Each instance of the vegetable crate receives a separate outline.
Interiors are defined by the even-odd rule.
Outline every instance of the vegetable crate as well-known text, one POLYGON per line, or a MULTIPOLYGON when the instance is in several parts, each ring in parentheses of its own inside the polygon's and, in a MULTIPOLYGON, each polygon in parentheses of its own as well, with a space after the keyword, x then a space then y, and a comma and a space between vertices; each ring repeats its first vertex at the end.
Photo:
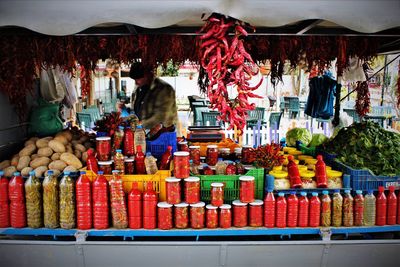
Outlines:
MULTIPOLYGON (((166 201, 166 190, 165 179, 172 176, 171 174, 171 170, 159 170, 153 175, 123 175, 122 178, 124 191, 127 195, 131 191, 132 187, 132 182, 138 182, 138 189, 143 192, 147 183, 150 182, 153 184, 153 189, 158 193, 159 201, 166 201)), ((87 175, 92 182, 95 178, 96 174, 89 170, 86 170, 87 175)), ((105 175, 105 176, 109 182, 112 178, 112 175, 105 175)))
POLYGON ((324 151, 317 150, 317 155, 322 155, 323 157, 324 162, 330 166, 334 165, 335 163, 335 158, 338 156, 335 154, 331 154, 324 151))
POLYGON ((147 152, 151 152, 151 154, 159 160, 160 160, 162 156, 167 149, 168 146, 172 146, 172 153, 176 152, 177 150, 177 137, 176 132, 165 132, 160 135, 156 140, 152 141, 146 141, 146 150, 147 152))
POLYGON ((209 203, 210 199, 211 183, 216 182, 220 182, 224 184, 224 203, 228 203, 231 204, 233 200, 239 199, 239 186, 240 184, 239 177, 246 175, 247 176, 253 176, 255 179, 255 198, 263 200, 264 192, 264 169, 255 169, 249 170, 246 174, 242 175, 199 175, 200 180, 201 184, 201 200, 209 203))
POLYGON ((395 186, 396 189, 400 189, 400 176, 377 176, 373 174, 370 170, 366 169, 359 169, 361 170, 354 169, 338 161, 334 161, 334 168, 340 170, 344 173, 350 175, 350 185, 353 190, 361 190, 365 191, 372 190, 377 191, 379 186, 383 186, 386 190, 391 186, 395 186))

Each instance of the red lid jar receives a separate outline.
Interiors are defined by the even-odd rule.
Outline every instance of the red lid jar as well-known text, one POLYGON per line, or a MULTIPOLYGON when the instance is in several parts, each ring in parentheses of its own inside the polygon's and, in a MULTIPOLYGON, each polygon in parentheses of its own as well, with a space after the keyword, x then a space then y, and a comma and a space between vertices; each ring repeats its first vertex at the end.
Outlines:
POLYGON ((200 146, 190 146, 189 148, 190 156, 190 160, 192 160, 194 165, 199 165, 201 164, 200 155, 200 146))
POLYGON ((99 171, 102 171, 104 175, 111 175, 112 173, 112 165, 113 161, 109 160, 111 161, 99 161, 98 164, 99 171))
POLYGON ((218 207, 223 205, 224 199, 224 184, 222 183, 211 183, 211 201, 210 199, 211 205, 216 206, 218 207))
POLYGON ((97 137, 96 140, 96 148, 97 156, 100 161, 107 161, 110 159, 111 153, 111 137, 107 136, 103 137, 97 137))
POLYGON ((188 143, 185 141, 181 141, 183 142, 179 142, 178 145, 178 150, 181 151, 189 152, 189 150, 188 143))
POLYGON ((180 179, 174 178, 175 177, 165 178, 166 186, 166 202, 170 204, 177 204, 181 202, 181 194, 180 179))
POLYGON ((174 155, 174 176, 177 178, 181 179, 188 178, 190 175, 190 169, 189 152, 184 151, 182 152, 175 152, 174 155))
POLYGON ((218 146, 216 145, 209 145, 207 146, 206 163, 210 166, 215 166, 217 164, 218 160, 218 146))
POLYGON ((255 178, 252 176, 241 176, 240 178, 239 176, 240 184, 239 195, 240 201, 245 203, 249 203, 254 201, 254 182, 255 178))
POLYGON ((227 204, 223 204, 225 205, 220 206, 219 222, 219 226, 222 228, 230 228, 232 225, 232 218, 231 209, 231 205, 227 204))
POLYGON ((206 227, 209 228, 217 228, 218 226, 218 207, 214 206, 209 204, 209 205, 206 206, 206 227))
POLYGON ((257 199, 250 203, 249 210, 249 225, 253 227, 259 227, 263 226, 263 201, 257 199))
POLYGON ((189 217, 188 210, 189 204, 184 202, 177 204, 174 205, 174 217, 175 227, 179 229, 184 229, 188 227, 189 217))
POLYGON ((205 205, 205 203, 203 202, 198 202, 200 203, 190 204, 190 220, 191 228, 195 229, 199 229, 204 228, 205 214, 205 209, 204 211, 205 205))
POLYGON ((234 200, 232 204, 233 204, 233 226, 238 227, 243 227, 247 226, 248 216, 248 207, 247 203, 244 203, 238 200, 234 200))
POLYGON ((184 180, 184 194, 185 202, 189 204, 192 204, 200 202, 200 178, 196 177, 190 177, 185 179, 184 180))
POLYGON ((166 202, 160 202, 157 204, 158 210, 158 228, 162 230, 168 230, 172 228, 173 227, 172 220, 172 205, 166 202))

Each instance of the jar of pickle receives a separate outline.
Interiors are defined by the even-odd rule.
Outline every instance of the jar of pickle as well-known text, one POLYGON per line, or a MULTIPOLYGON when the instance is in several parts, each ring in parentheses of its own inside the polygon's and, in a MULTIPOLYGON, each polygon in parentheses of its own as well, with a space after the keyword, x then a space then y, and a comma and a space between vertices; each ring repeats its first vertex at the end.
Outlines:
POLYGON ((239 200, 236 200, 232 202, 233 206, 233 226, 236 227, 243 227, 247 226, 248 216, 248 207, 247 203, 244 203, 239 200))
POLYGON ((191 228, 195 229, 199 229, 204 228, 205 214, 205 209, 204 211, 205 205, 205 203, 203 202, 198 202, 200 203, 190 204, 190 220, 191 228))
POLYGON ((184 202, 180 202, 182 203, 176 204, 174 205, 175 209, 174 210, 174 217, 175 227, 179 229, 183 229, 188 227, 189 219, 189 215, 188 210, 189 204, 184 202))
POLYGON ((219 148, 218 151, 219 153, 219 157, 225 160, 229 159, 230 157, 230 148, 219 148))
POLYGON ((192 204, 200 202, 200 178, 196 177, 190 177, 185 179, 184 180, 184 194, 185 202, 189 204, 192 204))
POLYGON ((125 174, 134 174, 135 168, 134 169, 135 164, 134 161, 134 157, 130 157, 132 158, 126 158, 124 159, 125 167, 125 174))
POLYGON ((305 159, 305 163, 307 166, 308 170, 313 171, 314 171, 315 167, 316 162, 317 164, 317 159, 313 159, 314 158, 310 159, 305 159))
POLYGON ((263 201, 257 199, 255 200, 249 204, 249 225, 253 227, 259 227, 263 226, 263 201))
POLYGON ((302 170, 304 171, 299 171, 301 178, 302 184, 302 188, 307 189, 313 189, 317 188, 317 185, 315 181, 314 182, 315 172, 313 171, 305 170, 307 171, 302 170))
POLYGON ((96 148, 97 156, 99 161, 106 161, 110 160, 111 152, 111 137, 107 136, 103 137, 97 137, 96 140, 96 148))
POLYGON ((190 146, 189 149, 190 156, 190 160, 192 160, 194 165, 196 165, 196 166, 201 164, 200 153, 200 146, 190 146))
POLYGON ((218 160, 218 152, 217 148, 219 148, 215 145, 208 145, 207 148, 206 163, 210 166, 215 166, 217 164, 218 160))
POLYGON ((113 161, 99 161, 98 163, 99 171, 104 171, 102 172, 106 175, 111 175, 112 171, 112 165, 113 161))
POLYGON ((210 199, 211 205, 216 206, 218 207, 223 205, 224 199, 224 184, 222 183, 211 183, 211 201, 210 199))
POLYGON ((235 157, 236 159, 241 160, 242 156, 242 148, 238 147, 236 147, 235 149, 234 147, 234 151, 235 157))
POLYGON ((209 228, 217 228, 218 226, 218 207, 217 207, 210 204, 206 206, 206 227, 209 228))
POLYGON ((172 220, 172 205, 166 202, 160 202, 157 204, 158 210, 158 228, 162 230, 167 230, 172 229, 173 225, 172 220))
POLYGON ((220 206, 219 222, 219 226, 222 228, 230 228, 232 225, 232 218, 231 209, 231 205, 227 204, 223 204, 225 205, 220 206))
POLYGON ((240 201, 244 203, 249 203, 254 201, 255 189, 254 191, 255 185, 255 178, 252 176, 241 176, 240 178, 239 176, 240 184, 239 191, 240 201))
POLYGON ((114 170, 118 170, 120 174, 120 175, 124 175, 125 169, 125 163, 124 165, 125 159, 123 155, 121 149, 117 149, 113 158, 114 162, 114 170))
POLYGON ((60 227, 64 229, 71 229, 75 227, 75 219, 76 221, 75 214, 75 184, 72 178, 70 177, 68 172, 65 172, 63 177, 60 182, 59 187, 60 194, 59 199, 59 207, 60 223, 60 227))
POLYGON ((243 164, 249 164, 253 163, 253 162, 251 154, 252 148, 253 150, 252 146, 243 146, 242 149, 242 156, 241 154, 242 159, 241 160, 243 164))
POLYGON ((269 172, 270 175, 274 177, 274 188, 277 190, 281 190, 290 189, 290 182, 288 178, 288 173, 285 171, 273 170, 269 172))
POLYGON ((185 141, 181 141, 183 142, 179 142, 178 145, 178 150, 181 151, 189 152, 189 150, 188 143, 185 141))
POLYGON ((174 173, 175 177, 181 179, 188 178, 190 175, 190 169, 189 152, 184 151, 182 152, 175 152, 174 155, 174 173))
POLYGON ((181 202, 181 194, 180 179, 174 178, 175 177, 165 178, 166 186, 166 202, 170 204, 177 204, 181 202))
POLYGON ((342 172, 333 170, 329 170, 327 169, 326 171, 328 183, 328 188, 336 189, 337 188, 341 188, 343 187, 342 182, 342 172))

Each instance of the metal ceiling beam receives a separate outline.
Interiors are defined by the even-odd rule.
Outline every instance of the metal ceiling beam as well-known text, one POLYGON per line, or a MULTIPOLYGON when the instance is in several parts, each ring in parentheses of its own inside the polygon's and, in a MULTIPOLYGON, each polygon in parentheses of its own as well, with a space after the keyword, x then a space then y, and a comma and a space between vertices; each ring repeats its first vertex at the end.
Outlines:
POLYGON ((323 21, 324 20, 318 19, 314 19, 316 20, 306 21, 308 22, 304 25, 300 25, 303 23, 299 23, 299 26, 301 26, 301 28, 298 32, 297 30, 297 35, 301 35, 305 33, 313 28, 323 21))

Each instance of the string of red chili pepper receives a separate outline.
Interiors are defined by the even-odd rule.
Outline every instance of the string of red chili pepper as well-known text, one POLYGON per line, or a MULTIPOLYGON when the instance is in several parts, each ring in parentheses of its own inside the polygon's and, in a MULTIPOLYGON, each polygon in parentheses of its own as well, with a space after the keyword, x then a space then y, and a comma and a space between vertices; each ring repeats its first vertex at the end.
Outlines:
POLYGON ((365 115, 369 112, 370 106, 370 94, 368 86, 368 84, 365 80, 364 82, 357 82, 356 88, 357 94, 357 98, 355 107, 358 114, 361 117, 365 115))
POLYGON ((397 106, 400 107, 400 59, 399 61, 398 68, 398 72, 397 87, 397 106))

